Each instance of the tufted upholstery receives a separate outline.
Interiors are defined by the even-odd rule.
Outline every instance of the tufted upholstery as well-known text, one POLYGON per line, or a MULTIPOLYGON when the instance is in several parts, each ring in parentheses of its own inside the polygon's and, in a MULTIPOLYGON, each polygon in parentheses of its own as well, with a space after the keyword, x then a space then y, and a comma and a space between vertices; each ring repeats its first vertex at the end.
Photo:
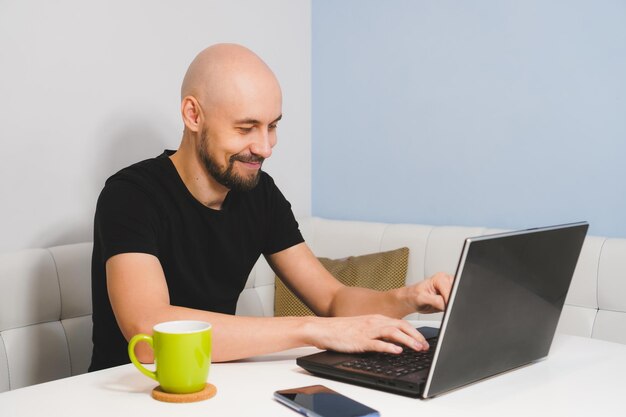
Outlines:
POLYGON ((50 380, 86 372, 91 356, 91 309, 90 276, 91 242, 43 249, 31 249, 0 255, 0 392, 50 380))
MULTIPOLYGON (((91 357, 91 310, 90 277, 91 242, 41 249, 30 249, 0 255, 0 392, 85 372, 91 357)), ((414 283, 438 271, 454 272, 465 237, 498 232, 498 230, 484 228, 395 224, 329 220, 318 218, 307 218, 300 222, 302 233, 317 256, 336 258, 388 250, 406 246, 410 248, 407 283, 414 283)), ((585 242, 558 330, 565 333, 626 343, 626 239, 608 239, 600 237, 588 237, 585 242)), ((273 315, 274 273, 262 257, 253 269, 237 306, 237 315, 269 316, 273 315)), ((442 314, 430 315, 412 314, 409 319, 438 320, 442 314)))

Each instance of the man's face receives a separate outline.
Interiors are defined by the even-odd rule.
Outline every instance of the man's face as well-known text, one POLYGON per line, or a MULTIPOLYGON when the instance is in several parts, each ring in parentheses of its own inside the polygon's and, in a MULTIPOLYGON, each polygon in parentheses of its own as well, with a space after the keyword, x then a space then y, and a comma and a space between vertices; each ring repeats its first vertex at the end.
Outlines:
POLYGON ((207 173, 223 186, 232 190, 247 191, 252 189, 258 184, 263 161, 270 156, 277 139, 276 134, 277 124, 281 117, 282 98, 279 89, 271 85, 255 83, 257 84, 240 86, 228 98, 210 106, 205 110, 206 122, 201 130, 197 150, 200 159, 207 173))

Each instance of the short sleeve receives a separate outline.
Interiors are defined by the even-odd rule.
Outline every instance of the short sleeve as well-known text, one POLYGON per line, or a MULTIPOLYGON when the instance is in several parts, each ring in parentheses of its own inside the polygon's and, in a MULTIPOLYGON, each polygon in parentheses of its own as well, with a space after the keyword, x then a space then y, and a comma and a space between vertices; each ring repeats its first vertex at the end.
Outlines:
POLYGON ((270 221, 269 226, 267 242, 263 251, 263 255, 270 255, 276 253, 300 243, 304 242, 303 238, 289 202, 271 179, 270 181, 271 210, 269 216, 270 221))
POLYGON ((110 257, 118 254, 135 252, 151 254, 158 256, 158 244, 159 223, 158 208, 148 195, 139 187, 131 182, 118 180, 107 183, 99 197, 96 209, 94 225, 94 237, 100 245, 102 259, 105 263, 110 257))

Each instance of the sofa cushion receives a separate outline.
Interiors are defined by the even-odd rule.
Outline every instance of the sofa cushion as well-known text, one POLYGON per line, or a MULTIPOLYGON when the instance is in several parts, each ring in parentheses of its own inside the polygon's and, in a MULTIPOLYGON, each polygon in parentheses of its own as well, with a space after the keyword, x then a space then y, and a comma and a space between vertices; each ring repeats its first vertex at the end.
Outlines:
MULTIPOLYGON (((409 250, 406 246, 395 250, 358 256, 352 256, 340 259, 318 258, 324 267, 336 278, 345 285, 369 288, 382 291, 400 287, 405 285, 408 262, 409 250)), ((315 315, 276 275, 275 280, 275 293, 274 316, 296 316, 315 315)))
POLYGON ((46 249, 28 249, 12 253, 0 254, 0 331, 58 320, 61 312, 61 297, 57 273, 55 267, 54 261, 46 249))
MULTIPOLYGON (((8 373, 10 390, 53 380, 71 375, 70 356, 65 333, 61 322, 57 320, 50 322, 15 328, 1 332, 8 361, 8 373)), ((88 333, 84 338, 90 338, 88 333)))

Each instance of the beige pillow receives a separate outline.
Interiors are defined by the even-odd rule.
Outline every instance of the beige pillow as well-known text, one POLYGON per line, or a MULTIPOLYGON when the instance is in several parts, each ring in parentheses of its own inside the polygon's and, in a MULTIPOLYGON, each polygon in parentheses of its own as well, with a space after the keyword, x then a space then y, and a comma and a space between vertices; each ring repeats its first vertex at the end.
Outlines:
MULTIPOLYGON (((401 287, 405 285, 408 262, 409 249, 404 247, 395 250, 345 258, 336 260, 325 258, 318 258, 324 267, 336 278, 345 285, 369 288, 382 291, 401 287)), ((276 275, 275 280, 275 301, 274 316, 298 316, 315 315, 276 275)))

